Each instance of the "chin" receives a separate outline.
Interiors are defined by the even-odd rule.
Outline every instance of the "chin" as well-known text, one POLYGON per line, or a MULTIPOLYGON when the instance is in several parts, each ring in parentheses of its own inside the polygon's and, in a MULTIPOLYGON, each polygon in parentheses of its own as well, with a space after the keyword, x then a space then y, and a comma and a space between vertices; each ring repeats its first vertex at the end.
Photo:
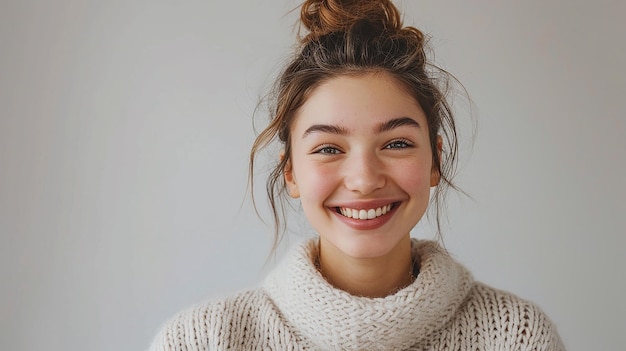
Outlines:
POLYGON ((402 236, 397 238, 390 238, 388 234, 374 235, 363 234, 361 233, 356 235, 358 237, 344 238, 335 238, 335 240, 329 240, 333 246, 345 255, 355 259, 367 259, 384 257, 392 253, 398 246, 406 236, 402 236))

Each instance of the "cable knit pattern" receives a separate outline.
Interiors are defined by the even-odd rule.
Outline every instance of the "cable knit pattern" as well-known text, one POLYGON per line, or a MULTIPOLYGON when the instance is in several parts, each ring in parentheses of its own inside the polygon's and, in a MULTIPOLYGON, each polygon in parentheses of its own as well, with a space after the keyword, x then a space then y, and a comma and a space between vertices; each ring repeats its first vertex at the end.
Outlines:
POLYGON ((261 288, 240 293, 234 296, 205 303, 180 314, 167 324, 151 346, 153 351, 176 350, 454 350, 534 350, 557 351, 565 350, 553 325, 538 307, 511 294, 474 282, 468 271, 449 257, 435 242, 413 240, 413 254, 420 259, 420 273, 412 284, 392 295, 382 298, 372 298, 353 296, 328 284, 315 268, 314 261, 317 254, 316 240, 310 241, 300 246, 269 275, 261 288))

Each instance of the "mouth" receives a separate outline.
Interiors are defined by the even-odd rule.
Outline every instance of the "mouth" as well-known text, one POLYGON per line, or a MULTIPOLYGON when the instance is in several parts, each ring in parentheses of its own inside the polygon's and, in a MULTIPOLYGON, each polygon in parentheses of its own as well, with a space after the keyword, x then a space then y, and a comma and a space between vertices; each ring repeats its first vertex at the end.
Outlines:
POLYGON ((377 218, 386 214, 399 205, 399 202, 393 202, 395 203, 388 204, 384 206, 379 207, 370 209, 355 209, 343 207, 335 207, 335 211, 345 217, 354 219, 363 220, 371 220, 377 218))

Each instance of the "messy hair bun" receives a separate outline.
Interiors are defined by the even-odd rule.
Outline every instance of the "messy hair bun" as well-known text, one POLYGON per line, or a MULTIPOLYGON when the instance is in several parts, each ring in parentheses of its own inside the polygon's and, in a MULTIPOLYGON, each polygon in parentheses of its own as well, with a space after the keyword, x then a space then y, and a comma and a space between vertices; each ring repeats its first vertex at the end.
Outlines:
POLYGON ((298 110, 305 102, 311 92, 323 82, 342 75, 357 75, 372 72, 383 72, 395 78, 419 104, 426 116, 432 153, 433 166, 440 176, 440 183, 435 187, 432 199, 437 230, 440 234, 440 213, 446 191, 455 187, 452 182, 457 162, 457 132, 452 112, 446 97, 449 75, 428 61, 425 48, 426 42, 425 35, 419 30, 410 26, 403 26, 399 9, 389 0, 305 0, 301 7, 299 37, 299 46, 287 66, 277 80, 271 101, 271 119, 269 125, 258 136, 253 145, 250 156, 250 185, 253 190, 254 162, 258 151, 277 139, 284 145, 284 155, 269 175, 266 186, 276 230, 275 245, 279 242, 281 233, 286 229, 284 200, 286 196, 283 172, 291 161, 291 127, 298 110), (443 140, 443 151, 439 152, 438 140, 443 140))
POLYGON ((390 0, 306 0, 301 7, 300 20, 300 31, 305 30, 308 34, 299 36, 301 45, 305 45, 311 41, 316 41, 323 37, 333 33, 351 33, 358 31, 360 35, 375 36, 385 36, 397 38, 402 37, 413 42, 416 48, 421 48, 424 43, 424 34, 419 30, 411 26, 404 27, 399 10, 390 0))
POLYGON ((377 27, 381 32, 396 33, 400 32, 402 28, 402 23, 398 9, 389 0, 371 1, 345 0, 306 0, 302 6, 301 11, 301 25, 310 33, 302 39, 302 42, 313 40, 327 34, 335 32, 348 32, 353 25, 361 21, 366 20, 375 27, 377 27))

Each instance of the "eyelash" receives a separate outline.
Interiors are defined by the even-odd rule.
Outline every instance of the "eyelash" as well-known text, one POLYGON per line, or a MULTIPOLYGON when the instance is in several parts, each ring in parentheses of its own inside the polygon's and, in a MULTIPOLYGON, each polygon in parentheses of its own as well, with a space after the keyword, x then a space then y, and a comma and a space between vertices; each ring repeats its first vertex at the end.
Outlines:
POLYGON ((314 150, 313 153, 318 154, 323 154, 332 155, 339 154, 341 151, 336 147, 330 144, 323 144, 314 150))
POLYGON ((397 139, 392 141, 385 146, 385 149, 401 149, 411 147, 414 145, 411 142, 406 139, 397 139), (402 144, 402 146, 396 147, 390 147, 395 144, 402 144))

